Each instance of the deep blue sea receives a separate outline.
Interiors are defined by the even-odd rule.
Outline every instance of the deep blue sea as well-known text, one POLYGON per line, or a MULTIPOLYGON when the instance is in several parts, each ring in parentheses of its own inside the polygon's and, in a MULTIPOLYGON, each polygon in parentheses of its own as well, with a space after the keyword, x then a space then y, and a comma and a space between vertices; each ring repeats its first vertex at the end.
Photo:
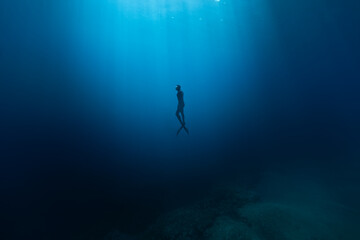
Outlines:
POLYGON ((55 240, 152 240, 354 240, 360 238, 360 1, 354 0, 15 0, 1 0, 0 5, 0 240, 55 240), (175 115, 177 107, 176 85, 181 85, 185 102, 184 113, 189 135, 183 130, 176 135, 181 126, 175 115))

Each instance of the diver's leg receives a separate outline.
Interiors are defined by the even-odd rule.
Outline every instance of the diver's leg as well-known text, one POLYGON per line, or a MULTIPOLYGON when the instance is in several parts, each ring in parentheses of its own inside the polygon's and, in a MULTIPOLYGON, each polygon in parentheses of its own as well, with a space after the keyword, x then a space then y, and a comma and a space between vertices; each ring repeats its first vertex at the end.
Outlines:
POLYGON ((182 120, 182 124, 185 125, 185 121, 184 118, 185 118, 184 114, 184 110, 182 108, 181 112, 182 120))
POLYGON ((180 117, 180 116, 179 112, 180 114, 179 108, 176 112, 176 116, 181 124, 182 125, 184 125, 180 117))
POLYGON ((179 112, 180 114, 179 107, 176 112, 176 116, 181 124, 181 126, 178 130, 176 135, 178 135, 184 127, 184 125, 180 117, 180 116, 179 112))
POLYGON ((189 132, 187 128, 185 126, 184 113, 183 108, 181 112, 182 117, 182 121, 183 125, 182 126, 186 132, 188 135, 189 133, 189 132))

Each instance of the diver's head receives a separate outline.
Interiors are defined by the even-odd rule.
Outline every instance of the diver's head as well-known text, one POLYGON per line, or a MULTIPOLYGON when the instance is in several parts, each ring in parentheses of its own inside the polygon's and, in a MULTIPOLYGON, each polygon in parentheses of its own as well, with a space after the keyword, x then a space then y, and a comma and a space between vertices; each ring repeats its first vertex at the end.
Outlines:
POLYGON ((180 85, 176 85, 176 90, 179 91, 180 91, 181 87, 180 85))

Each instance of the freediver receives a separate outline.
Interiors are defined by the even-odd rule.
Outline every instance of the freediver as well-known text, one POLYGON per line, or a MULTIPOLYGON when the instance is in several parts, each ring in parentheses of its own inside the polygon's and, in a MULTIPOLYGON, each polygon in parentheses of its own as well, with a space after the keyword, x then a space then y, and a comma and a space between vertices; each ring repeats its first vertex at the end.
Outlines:
POLYGON ((179 134, 182 129, 184 129, 189 135, 189 132, 187 128, 185 127, 184 106, 185 106, 184 99, 184 94, 182 90, 181 92, 181 87, 182 86, 178 85, 176 87, 178 103, 176 114, 176 116, 181 124, 181 126, 177 132, 177 136, 179 134), (181 118, 180 116, 181 113, 181 118))

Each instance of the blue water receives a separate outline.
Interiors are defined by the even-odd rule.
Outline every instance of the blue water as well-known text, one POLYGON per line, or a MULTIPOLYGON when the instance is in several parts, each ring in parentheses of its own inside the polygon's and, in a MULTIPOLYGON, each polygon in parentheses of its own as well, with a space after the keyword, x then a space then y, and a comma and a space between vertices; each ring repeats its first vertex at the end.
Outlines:
MULTIPOLYGON (((295 176, 297 185, 306 176, 316 180, 343 204, 355 209, 360 193, 356 187, 359 182, 360 107, 360 14, 359 1, 313 0, 298 1, 292 0, 148 0, 97 0, 59 1, 31 0, 5 1, 0 2, 0 160, 1 220, 5 223, 0 229, 0 239, 100 239, 115 228, 130 235, 141 232, 161 214, 199 199, 215 184, 222 181, 240 181, 253 185, 269 172, 295 176), (179 83, 184 91, 186 123, 190 134, 176 132, 180 126, 175 115, 177 101, 175 87, 179 83)), ((289 189, 274 187, 278 193, 289 189)))

